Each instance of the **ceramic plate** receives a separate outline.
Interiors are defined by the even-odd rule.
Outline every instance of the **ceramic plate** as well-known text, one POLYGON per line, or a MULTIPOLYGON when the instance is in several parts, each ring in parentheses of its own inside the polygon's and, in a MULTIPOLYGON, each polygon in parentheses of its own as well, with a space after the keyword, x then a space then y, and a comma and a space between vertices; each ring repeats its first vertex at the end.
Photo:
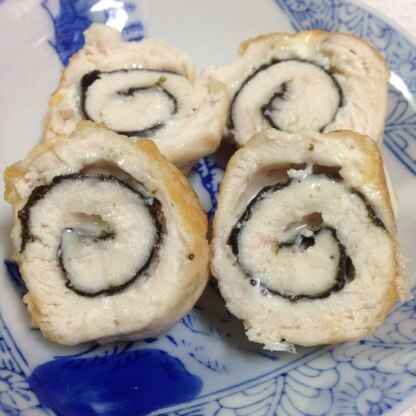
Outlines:
MULTIPOLYGON (((6 415, 143 415, 147 414, 168 415, 356 415, 398 414, 413 404, 416 393, 416 302, 412 301, 397 305, 377 332, 359 342, 297 350, 299 354, 269 353, 245 339, 242 324, 227 312, 214 284, 210 284, 195 308, 167 333, 159 337, 133 343, 121 343, 102 346, 91 344, 71 348, 61 347, 46 341, 38 331, 30 328, 30 319, 20 298, 25 291, 11 262, 1 269, 0 296, 0 413, 6 415)), ((383 150, 385 161, 397 190, 399 202, 399 236, 410 276, 415 273, 414 238, 416 234, 415 197, 416 173, 416 47, 410 38, 372 12, 355 3, 343 0, 196 1, 192 0, 127 1, 117 0, 0 0, 0 29, 3 39, 0 45, 0 105, 1 169, 21 158, 40 140, 49 96, 57 85, 62 67, 82 44, 82 32, 94 21, 117 27, 128 40, 146 37, 166 40, 194 57, 199 70, 209 64, 223 64, 233 60, 241 40, 267 32, 320 28, 343 31, 364 37, 384 55, 391 68, 389 107, 383 150)), ((216 196, 223 169, 215 158, 203 158, 189 175, 209 215, 215 211, 216 196)), ((11 208, 1 202, 1 257, 10 258, 11 208)))

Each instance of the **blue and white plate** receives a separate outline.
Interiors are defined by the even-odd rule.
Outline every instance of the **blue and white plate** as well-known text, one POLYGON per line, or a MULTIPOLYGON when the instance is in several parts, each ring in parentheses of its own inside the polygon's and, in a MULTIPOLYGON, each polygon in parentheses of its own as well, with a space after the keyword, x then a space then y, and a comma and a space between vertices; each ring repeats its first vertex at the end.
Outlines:
MULTIPOLYGON (((301 349, 297 355, 267 353, 258 346, 246 341, 241 323, 228 313, 214 285, 210 284, 195 308, 164 336, 133 343, 120 343, 101 346, 90 344, 77 347, 61 347, 45 340, 39 332, 30 328, 30 319, 21 300, 24 289, 11 263, 0 271, 0 414, 13 416, 68 415, 84 416, 95 415, 137 416, 149 414, 160 415, 226 416, 241 415, 397 415, 416 403, 416 301, 398 304, 376 333, 357 343, 301 349)), ((268 32, 321 28, 351 33, 364 37, 383 54, 391 67, 390 102, 383 149, 385 161, 397 190, 399 202, 399 236, 410 276, 415 273, 416 197, 416 43, 371 11, 347 0, 229 0, 225 1, 163 0, 0 0, 0 111, 1 169, 21 158, 40 140, 49 96, 57 85, 62 67, 82 44, 82 32, 95 20, 121 29, 126 39, 156 38, 165 40, 192 55, 200 69, 209 64, 222 64, 234 60, 240 40, 268 32)), ((193 170, 191 178, 209 215, 215 211, 216 195, 223 170, 213 158, 203 158, 193 170)), ((2 201, 0 219, 2 259, 10 258, 11 209, 2 201)))

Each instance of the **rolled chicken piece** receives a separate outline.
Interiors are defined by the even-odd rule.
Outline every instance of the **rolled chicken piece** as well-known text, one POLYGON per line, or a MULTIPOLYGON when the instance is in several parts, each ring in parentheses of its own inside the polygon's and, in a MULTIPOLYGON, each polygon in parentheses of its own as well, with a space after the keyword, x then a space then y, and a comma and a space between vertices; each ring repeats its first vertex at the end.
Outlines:
POLYGON ((206 68, 203 76, 215 78, 226 84, 232 99, 226 134, 231 136, 238 146, 242 146, 255 134, 267 128, 273 128, 291 133, 307 130, 326 132, 338 130, 352 130, 370 137, 377 142, 381 142, 387 108, 387 91, 389 71, 383 57, 364 40, 350 35, 319 30, 300 32, 296 34, 276 33, 260 36, 242 43, 239 50, 239 58, 234 62, 224 66, 206 68))
POLYGON ((162 154, 171 162, 185 170, 200 158, 215 151, 219 145, 227 116, 229 104, 226 88, 222 83, 209 78, 195 81, 194 66, 190 58, 184 53, 162 42, 153 40, 145 40, 138 42, 123 42, 120 33, 116 30, 104 25, 93 24, 85 33, 85 47, 71 58, 69 65, 63 72, 58 89, 51 98, 45 129, 45 138, 49 139, 59 135, 69 135, 80 120, 90 120, 120 134, 127 135, 132 139, 151 138, 157 145, 162 154))
POLYGON ((219 287, 229 310, 243 321, 250 340, 264 344, 265 349, 294 351, 294 345, 310 346, 358 339, 374 331, 382 322, 404 287, 394 218, 386 185, 381 157, 377 146, 370 138, 346 131, 321 134, 316 132, 300 133, 285 133, 270 129, 256 136, 234 154, 227 167, 221 186, 213 230, 211 270, 219 282, 219 287))
POLYGON ((166 330, 191 309, 205 287, 209 273, 209 247, 206 239, 207 219, 194 192, 185 177, 161 155, 154 144, 148 140, 134 142, 89 122, 82 122, 69 139, 63 138, 52 139, 37 146, 26 159, 11 166, 5 171, 6 199, 13 205, 15 222, 12 231, 12 237, 20 270, 29 292, 24 298, 35 325, 51 340, 70 345, 92 340, 104 342, 116 339, 135 339, 157 335, 166 330))

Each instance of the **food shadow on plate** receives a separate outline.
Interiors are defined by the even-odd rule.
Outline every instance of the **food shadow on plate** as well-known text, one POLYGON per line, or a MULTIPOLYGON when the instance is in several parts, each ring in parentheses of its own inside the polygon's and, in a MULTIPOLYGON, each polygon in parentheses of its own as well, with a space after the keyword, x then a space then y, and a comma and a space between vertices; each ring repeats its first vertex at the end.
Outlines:
POLYGON ((249 341, 245 333, 243 322, 236 317, 227 310, 225 303, 220 293, 216 279, 211 278, 205 290, 193 310, 182 319, 182 323, 190 330, 194 333, 208 337, 214 337, 222 341, 227 348, 244 353, 255 354, 266 358, 273 361, 276 361, 289 354, 284 352, 275 352, 264 350, 263 345, 249 341))
POLYGON ((17 292, 20 297, 23 297, 27 292, 28 291, 20 273, 19 268, 16 262, 12 260, 8 259, 4 260, 4 262, 7 273, 7 275, 12 283, 17 292))
MULTIPOLYGON (((9 237, 11 233, 13 223, 12 220, 12 216, 10 215, 8 216, 3 216, 2 220, 0 223, 0 235, 9 237)), ((5 250, 3 254, 6 258, 11 258, 13 250, 12 245, 13 244, 6 244, 5 246, 5 250)))

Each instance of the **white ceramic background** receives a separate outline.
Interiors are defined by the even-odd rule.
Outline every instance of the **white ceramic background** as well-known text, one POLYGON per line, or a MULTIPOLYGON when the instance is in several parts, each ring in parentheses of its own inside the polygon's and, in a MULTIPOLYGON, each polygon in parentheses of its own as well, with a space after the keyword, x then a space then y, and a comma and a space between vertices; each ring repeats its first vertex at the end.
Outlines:
MULTIPOLYGON (((96 359, 94 363, 72 359, 71 364, 81 364, 92 372, 100 365, 113 370, 124 366, 137 350, 155 349, 166 352, 184 365, 187 371, 203 381, 197 397, 161 410, 154 410, 154 414, 185 415, 304 415, 359 415, 398 414, 413 403, 416 392, 416 307, 414 301, 397 307, 377 333, 362 342, 300 350, 298 355, 266 354, 259 347, 245 340, 240 322, 229 316, 211 284, 195 309, 168 333, 157 340, 132 344, 119 344, 96 348, 92 345, 70 348, 59 347, 44 340, 37 330, 30 330, 30 321, 16 286, 2 268, 0 272, 0 347, 0 413, 7 415, 38 415, 51 414, 30 389, 28 379, 36 367, 46 362, 58 362, 57 358, 79 354, 82 359, 96 359)), ((72 23, 80 16, 86 19, 108 23, 119 28, 134 24, 128 37, 143 35, 168 41, 192 55, 199 69, 209 64, 222 64, 234 59, 241 40, 271 31, 292 31, 316 25, 360 34, 367 37, 387 57, 393 69, 389 117, 383 154, 399 199, 399 237, 407 263, 408 275, 414 275, 416 270, 414 247, 416 228, 415 204, 416 138, 416 46, 407 38, 375 15, 361 9, 351 2, 339 0, 284 0, 238 1, 151 0, 131 1, 0 0, 0 119, 0 169, 24 157, 40 139, 48 99, 58 82, 62 65, 52 44, 56 41, 52 18, 62 14, 62 5, 71 5, 64 13, 74 12, 72 23)), ((116 397, 98 393, 91 384, 77 396, 71 391, 58 394, 56 384, 65 386, 64 370, 60 370, 55 386, 44 384, 48 402, 59 415, 136 415, 143 414, 138 406, 133 412, 130 404, 141 403, 139 386, 147 374, 122 373, 130 378, 137 377, 137 388, 128 393, 127 402, 119 402, 116 397), (84 401, 90 405, 75 411, 70 404, 84 401)), ((205 159, 190 176, 208 212, 211 208, 212 189, 218 185, 221 170, 205 159)), ((1 200, 0 213, 0 251, 2 259, 10 257, 11 208, 1 200)), ((167 385, 159 387, 161 392, 169 391, 167 385)))

